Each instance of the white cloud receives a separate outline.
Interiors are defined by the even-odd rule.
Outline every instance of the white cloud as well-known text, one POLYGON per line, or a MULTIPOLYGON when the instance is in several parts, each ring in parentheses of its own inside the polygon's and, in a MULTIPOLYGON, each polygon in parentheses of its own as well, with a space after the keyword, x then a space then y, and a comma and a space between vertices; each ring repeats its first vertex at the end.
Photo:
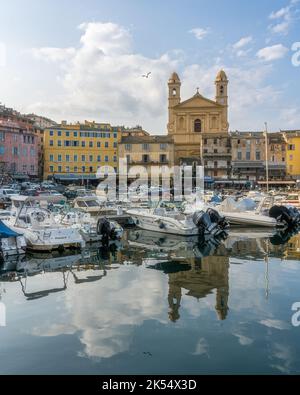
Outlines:
POLYGON ((276 329, 281 330, 286 330, 290 328, 290 326, 285 322, 280 320, 268 319, 264 319, 266 320, 261 320, 260 323, 261 324, 267 327, 276 329))
POLYGON ((271 61, 283 58, 286 54, 289 51, 287 47, 286 47, 281 44, 277 44, 272 46, 266 47, 259 50, 256 54, 258 58, 263 60, 266 61, 271 61))
POLYGON ((190 33, 194 34, 195 38, 199 40, 201 40, 209 33, 209 29, 207 27, 206 29, 202 28, 194 28, 189 31, 189 33, 190 33))
POLYGON ((233 45, 233 48, 236 49, 236 50, 244 47, 253 41, 253 40, 252 36, 246 36, 248 37, 243 37, 237 42, 233 45))
POLYGON ((290 13, 290 6, 288 6, 283 8, 282 8, 279 10, 275 12, 275 11, 272 12, 269 17, 271 19, 276 19, 280 18, 285 17, 290 13))
POLYGON ((69 47, 71 48, 57 48, 46 47, 42 48, 34 48, 30 50, 32 54, 36 59, 48 61, 53 62, 58 62, 67 61, 71 59, 75 54, 76 52, 75 48, 69 47))
MULTIPOLYGON (((40 60, 53 61, 60 71, 59 76, 51 87, 53 94, 49 97, 42 93, 36 101, 24 108, 24 112, 34 112, 43 114, 58 121, 65 119, 72 121, 92 119, 118 125, 122 124, 129 125, 141 124, 149 132, 161 134, 166 133, 167 117, 167 81, 172 71, 177 70, 182 80, 182 101, 194 95, 197 86, 201 88, 201 93, 209 98, 214 98, 215 94, 214 80, 217 73, 221 68, 225 69, 229 77, 230 111, 230 129, 251 129, 260 127, 264 120, 263 109, 274 104, 282 109, 279 100, 279 92, 265 82, 273 70, 271 65, 257 61, 253 64, 239 67, 230 67, 222 62, 220 58, 207 65, 186 64, 183 52, 178 50, 151 57, 134 52, 132 38, 128 30, 116 24, 110 23, 88 23, 79 26, 83 33, 77 48, 45 48, 35 49, 30 53, 40 60), (142 74, 149 71, 153 72, 149 79, 142 78, 142 74), (54 61, 61 58, 60 62, 54 61)), ((258 58, 266 60, 277 58, 287 51, 280 43, 276 51, 263 49, 258 58)), ((237 52, 237 56, 244 56, 242 51, 249 51, 245 44, 237 52)), ((277 117, 277 122, 282 120, 277 117)), ((283 128, 282 124, 277 125, 283 128)))
POLYGON ((297 11, 294 6, 300 1, 298 0, 291 0, 288 6, 282 8, 276 11, 271 11, 273 12, 269 15, 269 19, 276 21, 275 23, 270 25, 269 29, 272 33, 285 35, 288 34, 290 27, 293 23, 295 19, 295 15, 297 11))

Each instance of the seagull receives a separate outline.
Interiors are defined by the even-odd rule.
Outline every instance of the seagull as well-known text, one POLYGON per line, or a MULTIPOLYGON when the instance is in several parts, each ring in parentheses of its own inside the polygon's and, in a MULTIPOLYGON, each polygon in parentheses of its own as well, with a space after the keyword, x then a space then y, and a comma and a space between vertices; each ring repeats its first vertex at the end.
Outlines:
POLYGON ((152 72, 148 72, 148 73, 141 76, 144 78, 149 78, 149 77, 151 73, 152 72))

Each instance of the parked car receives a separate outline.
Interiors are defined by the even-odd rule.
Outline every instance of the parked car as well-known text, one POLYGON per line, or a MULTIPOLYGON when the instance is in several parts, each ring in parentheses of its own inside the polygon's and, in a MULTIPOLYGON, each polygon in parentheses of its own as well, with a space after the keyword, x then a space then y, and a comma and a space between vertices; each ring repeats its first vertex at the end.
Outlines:
POLYGON ((9 199, 9 198, 17 193, 15 190, 11 189, 1 188, 0 191, 0 198, 5 199, 9 199))

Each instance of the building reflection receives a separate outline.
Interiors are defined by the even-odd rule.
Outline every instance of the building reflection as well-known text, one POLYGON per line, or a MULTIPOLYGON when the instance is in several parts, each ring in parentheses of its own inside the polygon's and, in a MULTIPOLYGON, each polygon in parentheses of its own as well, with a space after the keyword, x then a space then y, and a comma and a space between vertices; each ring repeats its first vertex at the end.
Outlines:
POLYGON ((216 302, 215 307, 219 320, 225 320, 228 313, 229 281, 229 258, 225 256, 208 256, 201 259, 200 263, 198 258, 191 265, 191 269, 188 271, 182 271, 168 274, 169 279, 168 283, 169 287, 168 299, 169 307, 169 319, 174 322, 180 318, 180 309, 182 294, 196 298, 198 300, 207 297, 209 294, 216 293, 216 302))

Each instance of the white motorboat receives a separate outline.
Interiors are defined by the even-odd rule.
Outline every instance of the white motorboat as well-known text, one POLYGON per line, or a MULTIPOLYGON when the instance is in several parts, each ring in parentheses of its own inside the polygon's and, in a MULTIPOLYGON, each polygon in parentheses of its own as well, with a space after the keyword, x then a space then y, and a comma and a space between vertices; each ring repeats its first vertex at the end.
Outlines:
POLYGON ((12 230, 8 227, 0 220, 0 253, 2 258, 4 259, 10 256, 17 255, 25 254, 26 244, 24 237, 20 234, 12 230))
POLYGON ((221 216, 223 216, 229 221, 230 225, 246 226, 269 227, 271 228, 280 227, 284 228, 293 225, 294 218, 295 220, 299 213, 284 213, 284 210, 289 210, 281 206, 274 206, 274 198, 270 196, 262 198, 257 207, 257 208, 251 210, 247 210, 247 205, 242 205, 243 201, 236 202, 230 198, 227 199, 215 208, 221 216))
POLYGON ((103 223, 101 229, 99 228, 101 220, 97 219, 89 214, 90 213, 85 213, 78 210, 73 210, 63 214, 59 214, 55 216, 56 221, 64 225, 72 227, 78 230, 81 235, 85 241, 89 243, 94 242, 98 242, 102 240, 106 235, 109 239, 118 240, 122 238, 123 232, 123 228, 119 224, 114 221, 104 220, 108 222, 105 229, 110 231, 105 235, 102 228, 103 223))
MULTIPOLYGON (((185 214, 177 209, 173 204, 160 201, 155 208, 145 209, 137 209, 127 210, 127 212, 133 219, 138 227, 142 229, 163 233, 174 234, 185 236, 201 235, 203 236, 220 234, 225 228, 216 221, 212 221, 210 215, 201 211, 197 211, 192 214, 185 214)), ((220 223, 223 221, 220 217, 220 223)))
POLYGON ((49 251, 57 249, 72 248, 81 248, 85 246, 85 242, 77 229, 71 227, 66 225, 58 224, 49 210, 41 208, 34 203, 34 198, 21 196, 17 196, 12 199, 13 208, 17 210, 16 216, 7 221, 4 222, 8 227, 17 233, 23 235, 27 244, 27 248, 38 251, 49 251))

